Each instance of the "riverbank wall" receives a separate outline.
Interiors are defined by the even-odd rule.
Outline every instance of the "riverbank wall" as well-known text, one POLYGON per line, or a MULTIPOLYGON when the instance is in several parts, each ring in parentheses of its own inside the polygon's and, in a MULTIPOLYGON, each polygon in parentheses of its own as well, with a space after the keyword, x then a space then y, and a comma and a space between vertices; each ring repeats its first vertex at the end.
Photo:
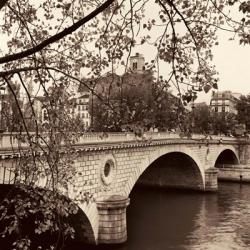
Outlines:
POLYGON ((245 164, 244 167, 241 165, 235 165, 235 167, 231 168, 220 168, 218 174, 218 180, 221 181, 242 182, 249 183, 250 183, 250 165, 246 166, 245 164))

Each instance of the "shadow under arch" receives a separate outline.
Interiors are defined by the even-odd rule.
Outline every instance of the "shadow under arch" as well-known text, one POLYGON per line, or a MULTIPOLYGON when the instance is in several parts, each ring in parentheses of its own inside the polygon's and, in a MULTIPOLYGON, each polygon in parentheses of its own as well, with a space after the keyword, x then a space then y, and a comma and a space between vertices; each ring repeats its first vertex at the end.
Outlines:
POLYGON ((229 167, 233 165, 239 165, 240 163, 238 156, 235 150, 231 149, 223 149, 218 155, 215 159, 214 167, 219 168, 225 167, 229 167))
POLYGON ((185 153, 181 152, 169 152, 163 155, 162 155, 156 159, 140 174, 139 178, 135 181, 135 185, 133 187, 138 185, 162 188, 187 189, 192 190, 204 190, 204 178, 200 168, 194 159, 189 155, 185 153))
POLYGON ((70 218, 70 222, 72 225, 75 231, 75 236, 74 240, 81 243, 95 245, 96 243, 96 241, 94 231, 90 221, 88 217, 83 210, 79 207, 78 206, 78 210, 77 214, 71 215, 70 218))

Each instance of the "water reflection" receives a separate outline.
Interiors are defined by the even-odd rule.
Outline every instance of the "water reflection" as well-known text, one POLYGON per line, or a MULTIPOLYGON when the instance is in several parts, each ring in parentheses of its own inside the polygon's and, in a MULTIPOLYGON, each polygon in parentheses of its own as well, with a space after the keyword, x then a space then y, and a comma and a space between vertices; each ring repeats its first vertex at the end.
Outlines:
POLYGON ((136 250, 140 249, 151 250, 162 250, 173 249, 180 250, 184 249, 191 250, 238 250, 249 249, 250 245, 250 185, 241 186, 238 184, 224 183, 220 185, 218 194, 208 194, 166 191, 138 190, 134 190, 131 196, 131 204, 128 210, 128 241, 126 245, 118 249, 129 250, 136 250))
MULTIPOLYGON (((127 212, 128 230, 128 241, 124 245, 112 246, 101 246, 95 247, 92 249, 111 250, 209 250, 246 250, 250 249, 250 185, 242 185, 230 183, 220 183, 218 193, 211 194, 183 192, 179 192, 163 190, 134 189, 130 196, 131 202, 127 212)), ((91 249, 80 244, 72 245, 67 249, 91 249)))
POLYGON ((241 186, 237 184, 231 184, 221 184, 219 192, 216 197, 217 199, 213 201, 209 197, 205 196, 202 209, 198 214, 196 220, 196 227, 194 231, 189 233, 187 245, 190 245, 189 249, 209 250, 216 249, 220 250, 241 249, 248 249, 250 245, 250 241, 249 237, 250 231, 250 199, 250 186, 241 186))

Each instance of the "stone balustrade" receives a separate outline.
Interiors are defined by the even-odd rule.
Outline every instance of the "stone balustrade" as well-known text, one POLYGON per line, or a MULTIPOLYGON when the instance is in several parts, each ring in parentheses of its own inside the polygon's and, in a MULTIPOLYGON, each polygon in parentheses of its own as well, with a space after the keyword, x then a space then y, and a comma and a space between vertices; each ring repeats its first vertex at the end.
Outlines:
MULTIPOLYGON (((143 136, 136 136, 135 133, 129 132, 113 133, 109 133, 102 132, 98 133, 83 133, 78 139, 75 145, 90 145, 112 143, 141 142, 139 141, 146 142, 166 140, 187 140, 210 141, 216 141, 222 143, 224 142, 245 141, 245 139, 240 139, 233 137, 220 136, 216 135, 211 135, 207 136, 198 134, 194 134, 190 137, 185 136, 181 134, 174 133, 168 132, 146 132, 141 135, 143 136)), ((0 151, 4 152, 5 151, 10 151, 10 150, 14 151, 17 149, 23 148, 24 149, 28 147, 28 140, 24 141, 25 135, 26 134, 14 133, 2 133, 0 136, 0 151)), ((33 137, 32 140, 35 140, 35 136, 34 132, 29 134, 33 137)), ((41 137, 46 140, 46 133, 41 137)), ((40 144, 43 145, 44 144, 40 138, 40 144)))

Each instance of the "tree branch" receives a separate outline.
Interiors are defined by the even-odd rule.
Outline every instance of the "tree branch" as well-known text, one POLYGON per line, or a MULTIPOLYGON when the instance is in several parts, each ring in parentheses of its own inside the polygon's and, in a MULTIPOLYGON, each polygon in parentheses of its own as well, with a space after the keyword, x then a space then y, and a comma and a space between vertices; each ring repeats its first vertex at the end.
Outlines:
POLYGON ((56 34, 47 39, 36 46, 21 52, 10 55, 5 56, 0 58, 0 64, 1 64, 5 63, 24 58, 25 57, 29 56, 39 51, 40 51, 47 46, 55 42, 72 33, 79 28, 85 24, 103 11, 111 5, 115 0, 107 0, 107 1, 103 3, 103 4, 93 11, 88 15, 77 22, 71 26, 56 34))

